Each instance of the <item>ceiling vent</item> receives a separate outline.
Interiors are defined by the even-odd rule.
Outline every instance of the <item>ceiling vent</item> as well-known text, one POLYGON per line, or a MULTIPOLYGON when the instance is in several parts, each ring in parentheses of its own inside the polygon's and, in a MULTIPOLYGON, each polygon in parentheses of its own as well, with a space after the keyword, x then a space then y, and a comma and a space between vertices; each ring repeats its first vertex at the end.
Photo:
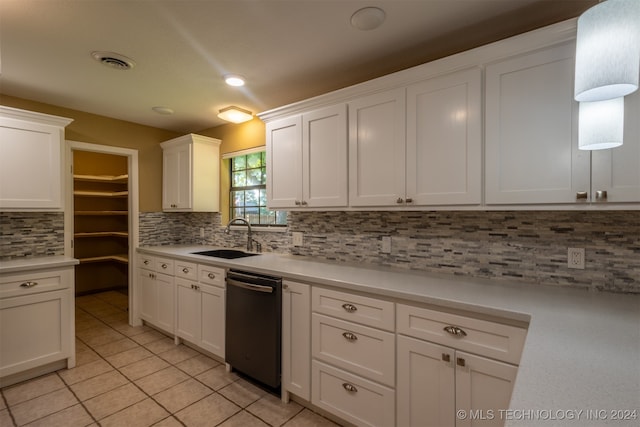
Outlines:
POLYGON ((135 62, 131 59, 123 55, 112 52, 93 51, 91 54, 94 59, 111 68, 122 70, 129 70, 135 66, 135 62))

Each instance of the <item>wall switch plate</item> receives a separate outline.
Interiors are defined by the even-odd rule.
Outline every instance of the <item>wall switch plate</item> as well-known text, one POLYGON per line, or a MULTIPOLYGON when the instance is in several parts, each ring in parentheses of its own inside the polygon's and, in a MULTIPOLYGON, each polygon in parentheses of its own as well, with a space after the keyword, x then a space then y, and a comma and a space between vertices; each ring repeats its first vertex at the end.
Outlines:
POLYGON ((585 248, 568 248, 568 268, 573 269, 585 269, 585 248))
POLYGON ((389 236, 382 236, 381 241, 381 252, 386 254, 390 254, 391 252, 391 237, 389 236))
POLYGON ((301 232, 292 232, 292 240, 293 246, 303 246, 303 233, 301 232))
POLYGON ((205 237, 205 231, 203 227, 201 227, 200 230, 200 237, 203 238, 205 237))

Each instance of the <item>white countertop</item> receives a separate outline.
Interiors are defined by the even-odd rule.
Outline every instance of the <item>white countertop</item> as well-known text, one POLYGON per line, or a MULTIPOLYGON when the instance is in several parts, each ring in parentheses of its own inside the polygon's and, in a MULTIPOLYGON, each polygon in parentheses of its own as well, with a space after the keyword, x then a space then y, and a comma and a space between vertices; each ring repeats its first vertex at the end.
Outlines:
POLYGON ((26 258, 4 261, 0 261, 0 274, 19 273, 19 272, 36 270, 57 268, 71 266, 78 264, 79 260, 70 257, 62 256, 46 256, 42 257, 26 258))
POLYGON ((507 426, 640 426, 640 295, 600 293, 571 288, 474 279, 466 276, 446 276, 384 268, 366 268, 344 264, 313 261, 309 258, 265 253, 259 256, 228 260, 190 254, 196 251, 211 249, 203 246, 162 246, 137 249, 150 255, 165 256, 223 267, 246 269, 260 273, 276 275, 288 279, 365 292, 402 300, 427 303, 530 323, 509 410, 504 416, 507 426), (616 415, 625 415, 625 411, 635 411, 635 419, 617 420, 616 415))

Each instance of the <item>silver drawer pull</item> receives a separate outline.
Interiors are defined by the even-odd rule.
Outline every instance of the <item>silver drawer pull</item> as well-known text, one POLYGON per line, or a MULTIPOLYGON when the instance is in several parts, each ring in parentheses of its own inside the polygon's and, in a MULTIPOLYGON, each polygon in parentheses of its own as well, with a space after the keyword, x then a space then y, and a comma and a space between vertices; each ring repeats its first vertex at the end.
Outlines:
POLYGON ((447 326, 443 328, 444 331, 452 335, 459 337, 463 337, 468 336, 466 332, 460 328, 456 326, 447 326))
POLYGON ((346 332, 342 333, 343 337, 349 341, 355 341, 358 339, 356 335, 350 332, 346 332))
POLYGON ((357 311, 357 307, 355 305, 348 303, 346 303, 342 305, 342 306, 344 310, 351 313, 357 311))
POLYGON ((215 279, 215 277, 216 277, 214 273, 208 273, 207 277, 210 279, 215 279))
POLYGON ((160 266, 164 269, 165 269, 169 266, 165 263, 164 263, 160 266))
POLYGON ((353 385, 349 383, 343 383, 342 385, 345 390, 349 392, 355 393, 358 391, 356 387, 353 385))
POLYGON ((465 367, 466 366, 466 362, 464 358, 457 358, 456 360, 456 364, 461 367, 465 367))
POLYGON ((38 282, 29 281, 21 284, 20 287, 26 288, 30 288, 35 286, 38 285, 38 282))
POLYGON ((149 263, 149 260, 145 260, 143 263, 146 265, 150 264, 149 263))
POLYGON ((182 271, 183 271, 183 273, 187 274, 189 273, 189 269, 185 267, 182 271))

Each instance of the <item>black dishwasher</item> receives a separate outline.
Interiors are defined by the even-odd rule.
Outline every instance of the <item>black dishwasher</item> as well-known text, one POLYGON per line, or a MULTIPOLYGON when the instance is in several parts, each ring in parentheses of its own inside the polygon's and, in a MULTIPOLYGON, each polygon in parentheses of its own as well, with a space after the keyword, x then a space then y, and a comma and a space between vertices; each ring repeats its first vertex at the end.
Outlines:
POLYGON ((231 270, 227 273, 226 308, 225 361, 234 369, 271 387, 276 388, 280 385, 281 363, 281 278, 236 270, 231 270))

